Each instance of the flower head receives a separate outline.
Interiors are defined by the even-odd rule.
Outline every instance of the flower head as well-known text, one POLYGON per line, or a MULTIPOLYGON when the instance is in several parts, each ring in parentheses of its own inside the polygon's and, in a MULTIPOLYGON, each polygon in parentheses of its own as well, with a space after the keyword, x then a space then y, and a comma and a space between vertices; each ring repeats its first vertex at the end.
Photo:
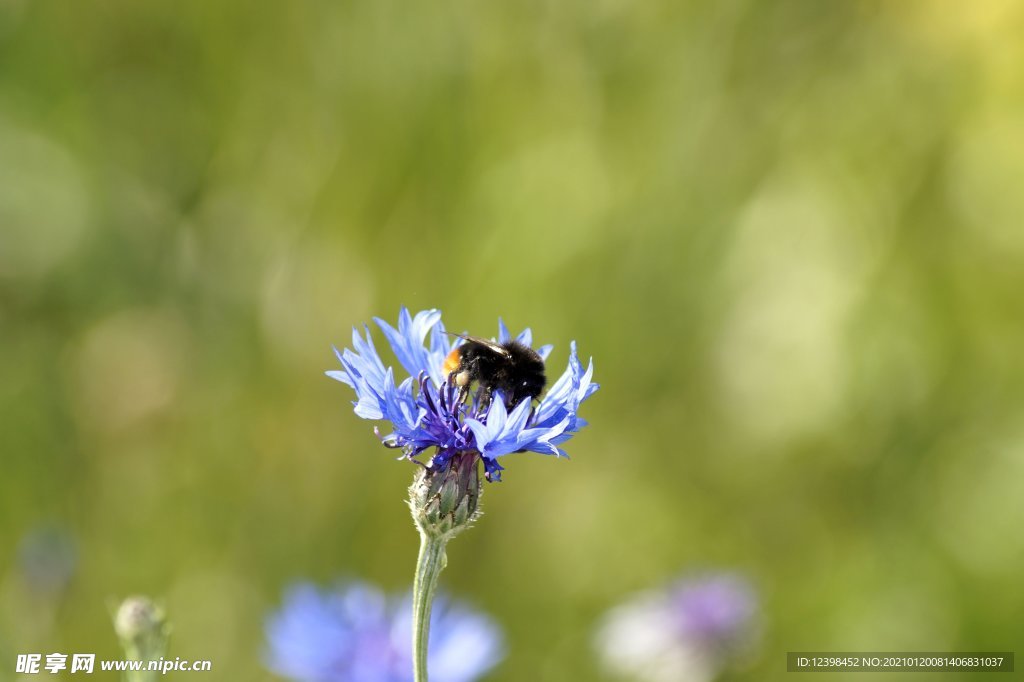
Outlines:
MULTIPOLYGON (((439 310, 424 310, 412 316, 404 306, 400 312, 397 329, 379 318, 374 318, 408 376, 398 381, 393 368, 385 366, 374 345, 368 327, 364 327, 365 336, 354 328, 351 349, 335 350, 343 370, 327 371, 327 375, 352 387, 356 392, 355 413, 365 419, 389 421, 392 431, 380 438, 386 446, 402 449, 405 457, 412 458, 431 448, 437 448, 427 466, 434 469, 444 466, 456 453, 474 452, 483 460, 487 480, 499 480, 502 468, 497 458, 513 452, 530 451, 563 457, 568 455, 560 447, 587 423, 576 414, 581 403, 599 388, 592 380, 592 360, 585 371, 578 357, 575 342, 571 343, 568 367, 535 406, 530 396, 510 406, 498 392, 493 400, 489 391, 479 390, 472 396, 444 370, 445 358, 466 340, 446 334, 439 310)), ((500 320, 496 343, 505 343, 514 338, 500 320)), ((527 328, 514 339, 527 347, 532 346, 532 332, 527 328)), ((545 362, 552 346, 541 346, 535 351, 545 362)))
POLYGON ((752 588, 743 578, 730 574, 715 574, 680 581, 666 589, 641 594, 610 611, 596 637, 597 648, 603 662, 612 672, 627 678, 653 682, 672 682, 683 679, 698 682, 711 681, 752 644, 756 631, 757 602, 752 588))
MULTIPOLYGON (((412 663, 411 640, 411 611, 409 598, 389 598, 378 589, 366 583, 352 583, 331 591, 323 591, 310 584, 295 585, 288 591, 282 608, 267 619, 266 628, 269 645, 268 665, 275 672, 299 682, 408 682, 412 663)), ((436 682, 472 682, 492 668, 503 656, 503 646, 500 630, 488 617, 457 604, 439 599, 433 607, 429 656, 431 679, 436 682)))
POLYGON ((18 560, 17 565, 27 588, 39 595, 58 596, 65 590, 72 579, 76 570, 77 556, 74 538, 68 529, 62 526, 48 524, 32 529, 22 537, 18 547, 18 560))
POLYGON ((163 608, 145 596, 131 596, 122 601, 114 616, 114 629, 120 640, 127 657, 132 660, 154 660, 163 656, 167 644, 170 628, 163 608))

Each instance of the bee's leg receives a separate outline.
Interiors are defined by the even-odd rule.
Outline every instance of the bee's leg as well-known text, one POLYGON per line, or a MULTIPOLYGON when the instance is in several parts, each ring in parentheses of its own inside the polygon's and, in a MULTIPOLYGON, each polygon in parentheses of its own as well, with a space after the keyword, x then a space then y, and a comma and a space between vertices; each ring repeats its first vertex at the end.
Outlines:
POLYGON ((490 387, 480 387, 479 394, 479 411, 485 411, 489 408, 492 398, 492 391, 490 387))
POLYGON ((459 391, 456 395, 455 402, 462 402, 466 397, 466 393, 467 387, 459 383, 459 370, 455 370, 449 373, 449 375, 444 381, 444 385, 450 388, 457 386, 459 387, 459 391))
POLYGON ((471 376, 469 371, 465 369, 451 375, 453 383, 459 388, 458 399, 459 402, 464 402, 468 395, 471 382, 471 376))

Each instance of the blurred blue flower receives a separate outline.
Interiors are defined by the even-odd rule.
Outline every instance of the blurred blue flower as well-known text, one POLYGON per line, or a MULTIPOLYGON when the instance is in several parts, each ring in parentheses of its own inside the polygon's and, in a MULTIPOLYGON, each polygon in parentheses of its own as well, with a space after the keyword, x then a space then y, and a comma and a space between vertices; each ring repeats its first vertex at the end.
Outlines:
MULTIPOLYGON (((267 619, 266 630, 269 643, 268 666, 278 674, 300 682, 410 682, 412 666, 411 597, 389 597, 371 585, 357 582, 344 585, 333 591, 323 591, 310 584, 298 584, 287 591, 283 607, 267 619)), ((428 657, 432 682, 474 682, 503 658, 503 642, 499 628, 489 617, 438 597, 433 606, 428 657)))
POLYGON ((709 682, 745 656, 754 645, 757 633, 757 599, 752 587, 746 580, 736 574, 720 573, 684 579, 666 588, 637 595, 609 612, 598 632, 595 641, 601 662, 613 673, 624 678, 652 682, 709 682))
POLYGON ((18 564, 27 585, 34 594, 58 595, 63 592, 71 580, 75 572, 77 563, 77 554, 74 539, 70 531, 62 525, 46 524, 32 529, 21 538, 18 549, 18 564))
MULTIPOLYGON (((375 347, 368 328, 364 326, 365 337, 353 328, 352 349, 334 350, 344 369, 328 371, 327 375, 352 387, 356 392, 355 411, 360 418, 390 421, 392 432, 380 437, 387 447, 400 448, 409 459, 434 446, 438 449, 427 466, 437 470, 457 452, 476 451, 483 460, 488 480, 500 480, 499 457, 513 452, 530 451, 563 457, 568 455, 559 447, 587 424, 577 413, 579 406, 600 387, 592 381, 593 368, 592 359, 585 371, 578 357, 575 342, 571 342, 568 366, 535 407, 528 397, 509 410, 503 400, 483 400, 479 394, 467 400, 460 400, 460 392, 443 372, 443 362, 452 349, 463 343, 463 339, 446 335, 439 310, 425 310, 412 316, 404 306, 400 312, 397 329, 379 318, 374 318, 408 376, 398 383, 393 369, 384 365, 375 347)), ((513 338, 506 326, 499 320, 497 343, 503 343, 513 338)), ((528 328, 514 338, 529 347, 532 343, 532 333, 528 328)), ((536 352, 546 361, 552 346, 541 346, 536 352)))

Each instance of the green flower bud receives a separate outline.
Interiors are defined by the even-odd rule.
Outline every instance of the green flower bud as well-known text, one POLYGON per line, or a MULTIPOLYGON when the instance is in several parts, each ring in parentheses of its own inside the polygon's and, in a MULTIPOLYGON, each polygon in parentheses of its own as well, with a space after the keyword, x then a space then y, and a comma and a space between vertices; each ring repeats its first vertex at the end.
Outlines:
POLYGON ((471 525, 480 514, 479 501, 482 491, 482 483, 479 473, 480 455, 475 451, 461 451, 453 454, 438 468, 423 467, 418 471, 410 490, 410 506, 417 528, 428 537, 447 540, 471 525))
MULTIPOLYGON (((114 629, 120 639, 127 658, 131 660, 149 661, 161 658, 165 652, 170 629, 163 609, 145 596, 133 596, 127 598, 120 604, 114 617, 114 629)), ((128 674, 126 678, 130 682, 148 680, 152 677, 149 670, 128 674)))

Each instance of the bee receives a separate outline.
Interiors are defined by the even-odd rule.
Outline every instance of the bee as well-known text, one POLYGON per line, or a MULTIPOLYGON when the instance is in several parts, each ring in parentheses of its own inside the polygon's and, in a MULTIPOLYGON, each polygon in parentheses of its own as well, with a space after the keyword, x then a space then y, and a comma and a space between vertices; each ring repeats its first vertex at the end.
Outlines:
POLYGON ((481 392, 481 405, 489 404, 492 393, 497 390, 503 394, 507 408, 511 409, 526 398, 537 399, 546 383, 544 362, 538 353, 526 345, 515 340, 499 343, 476 337, 453 334, 466 342, 453 349, 444 360, 443 371, 460 389, 462 398, 468 393, 470 384, 476 380, 481 392))

